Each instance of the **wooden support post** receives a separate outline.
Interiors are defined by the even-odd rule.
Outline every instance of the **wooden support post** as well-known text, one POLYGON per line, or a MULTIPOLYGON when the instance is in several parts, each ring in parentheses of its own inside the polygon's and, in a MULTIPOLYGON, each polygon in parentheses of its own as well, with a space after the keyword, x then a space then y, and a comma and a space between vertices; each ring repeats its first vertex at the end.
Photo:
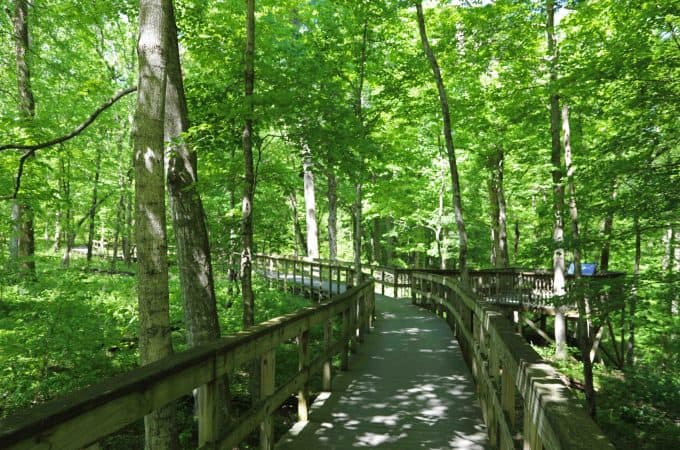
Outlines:
POLYGON ((297 280, 297 261, 295 260, 293 260, 293 269, 292 292, 294 293, 296 292, 297 280))
POLYGON ((534 423, 534 419, 531 415, 529 405, 527 405, 525 400, 524 409, 523 442, 523 450, 542 450, 542 444, 539 437, 537 425, 534 423))
POLYGON ((284 259, 284 269, 283 286, 284 292, 287 292, 287 288, 288 270, 288 259, 284 259))
POLYGON ((322 371, 322 391, 330 392, 332 387, 332 371, 331 356, 329 355, 330 349, 332 345, 332 320, 329 319, 325 324, 324 329, 324 351, 330 356, 325 360, 322 371))
POLYGON ((196 393, 198 410, 197 409, 198 427, 198 443, 199 447, 208 446, 218 440, 220 427, 226 425, 218 423, 220 419, 219 408, 224 406, 220 405, 218 400, 224 396, 219 396, 218 387, 222 384, 214 381, 198 388, 196 393))
MULTIPOLYGON (((309 330, 305 330, 298 335, 298 345, 299 363, 298 367, 300 372, 308 370, 309 365, 309 330)), ((298 421, 308 421, 309 393, 308 380, 300 389, 298 393, 298 421)))
POLYGON ((340 294, 341 276, 341 269, 338 265, 337 269, 337 273, 336 290, 337 294, 340 294))
MULTIPOLYGON (((260 357, 260 398, 262 401, 274 393, 275 385, 275 350, 271 350, 260 357)), ((272 411, 267 411, 260 425, 260 450, 272 450, 275 443, 273 429, 272 411)))
POLYGON ((385 268, 381 269, 381 295, 385 295, 385 268))
POLYGON ((347 371, 349 368, 350 334, 351 325, 350 322, 351 312, 351 308, 350 308, 342 312, 342 333, 343 345, 341 353, 341 369, 347 371))
POLYGON ((356 353, 358 349, 357 338, 357 317, 358 311, 356 298, 351 301, 350 312, 350 349, 351 353, 356 353))
POLYGON ((507 369, 503 367, 501 375, 501 406, 507 417, 510 424, 513 429, 516 425, 516 404, 515 406, 516 390, 513 378, 507 369))
POLYGON ((364 342, 364 331, 365 333, 364 323, 366 312, 366 294, 364 293, 357 296, 355 301, 357 310, 356 319, 356 330, 357 342, 362 343, 364 342))

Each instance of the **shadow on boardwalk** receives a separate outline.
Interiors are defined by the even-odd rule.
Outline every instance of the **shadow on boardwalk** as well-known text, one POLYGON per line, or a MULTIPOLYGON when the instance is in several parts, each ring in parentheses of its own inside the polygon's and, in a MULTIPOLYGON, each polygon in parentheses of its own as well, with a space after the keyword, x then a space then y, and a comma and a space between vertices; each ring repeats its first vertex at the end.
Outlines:
POLYGON ((413 306, 408 301, 376 296, 378 316, 375 328, 359 348, 359 353, 352 358, 350 370, 333 379, 333 395, 321 394, 313 406, 308 423, 299 423, 281 439, 276 448, 280 450, 373 448, 396 449, 487 449, 487 435, 471 375, 464 361, 459 347, 446 323, 429 312, 413 306))

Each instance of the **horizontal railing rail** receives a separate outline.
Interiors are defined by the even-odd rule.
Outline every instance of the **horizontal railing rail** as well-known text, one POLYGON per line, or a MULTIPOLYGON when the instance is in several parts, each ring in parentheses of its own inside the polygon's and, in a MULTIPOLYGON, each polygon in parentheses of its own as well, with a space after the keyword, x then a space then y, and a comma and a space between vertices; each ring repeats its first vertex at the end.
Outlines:
POLYGON ((201 387, 209 390, 199 411, 199 447, 203 449, 233 448, 259 427, 261 448, 273 449, 272 413, 294 394, 298 394, 298 409, 300 416, 306 415, 308 384, 312 375, 322 373, 322 390, 331 389, 331 359, 339 353, 341 369, 347 369, 350 353, 371 327, 375 312, 373 280, 368 280, 326 302, 264 322, 249 329, 136 369, 130 372, 27 410, 0 421, 0 448, 10 450, 29 449, 78 449, 94 445, 103 438, 140 419, 155 410, 201 387), (225 429, 225 424, 215 422, 217 405, 219 381, 236 369, 248 367, 254 359, 259 361, 261 371, 259 401, 248 413, 233 420, 234 424, 218 435, 217 430, 225 429), (299 371, 287 380, 275 385, 275 356, 277 348, 295 338, 299 347, 299 371), (318 342, 322 350, 314 360, 310 359, 310 329, 323 326, 323 338, 318 342))
POLYGON ((523 338, 514 332, 513 327, 500 310, 490 303, 482 300, 475 294, 461 288, 454 278, 425 273, 412 273, 412 293, 414 303, 429 307, 446 319, 457 337, 466 360, 475 379, 485 421, 487 425, 490 442, 493 448, 508 449, 522 448, 526 450, 561 450, 574 449, 605 450, 614 448, 595 422, 588 416, 580 403, 563 383, 557 371, 539 356, 523 338))

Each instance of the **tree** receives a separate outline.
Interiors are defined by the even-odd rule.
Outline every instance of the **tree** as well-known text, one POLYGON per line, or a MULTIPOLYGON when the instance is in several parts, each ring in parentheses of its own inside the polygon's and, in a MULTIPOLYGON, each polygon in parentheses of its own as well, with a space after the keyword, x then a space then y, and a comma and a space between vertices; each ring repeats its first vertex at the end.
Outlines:
MULTIPOLYGON (((202 345, 219 338, 221 334, 218 319, 211 253, 204 209, 198 189, 197 156, 187 145, 185 133, 189 130, 188 114, 183 82, 174 9, 171 1, 168 10, 167 45, 167 80, 165 100, 165 138, 168 148, 168 158, 167 179, 169 202, 175 239, 186 327, 187 344, 191 347, 202 345)), ((198 388, 196 395, 196 410, 199 416, 199 446, 218 439, 225 422, 228 411, 228 381, 198 388), (206 405, 214 405, 217 411, 209 411, 206 405), (217 426, 207 429, 208 422, 217 426)))
MULTIPOLYGON (((35 114, 35 104, 31 81, 30 69, 27 56, 30 52, 29 43, 28 12, 28 2, 24 0, 15 0, 14 18, 13 16, 16 59, 17 83, 19 102, 19 111, 25 123, 29 125, 35 114)), ((19 192, 15 192, 13 199, 12 210, 13 233, 10 248, 11 258, 15 261, 24 277, 29 278, 35 278, 35 265, 34 258, 35 248, 34 225, 34 214, 33 209, 26 199, 17 196, 19 192)), ((31 157, 28 153, 24 156, 31 157)))
POLYGON ((461 272, 462 279, 467 283, 467 252, 468 240, 464 221, 459 176, 452 133, 451 120, 448 97, 441 75, 439 65, 435 56, 430 46, 427 35, 424 15, 423 13, 422 2, 418 1, 415 6, 417 12, 418 24, 423 50, 430 64, 438 91, 441 109, 444 135, 451 175, 453 195, 453 203, 459 240, 459 259, 458 268, 461 272))
MULTIPOLYGON (((141 364, 148 364, 173 353, 170 330, 168 276, 164 170, 164 119, 166 88, 167 34, 170 0, 140 0, 139 35, 138 45, 139 71, 138 91, 133 130, 133 141, 135 180, 135 238, 137 245, 138 277, 137 286, 140 330, 138 334, 141 364)), ((170 449, 179 447, 177 431, 174 426, 175 408, 172 404, 155 411, 145 417, 146 447, 150 449, 170 449)))
POLYGON ((245 94, 246 110, 245 125, 243 131, 243 146, 245 175, 242 202, 242 247, 240 275, 241 279, 243 303, 243 321, 244 329, 254 325, 254 296, 252 286, 252 277, 251 270, 252 264, 253 230, 253 205, 255 189, 255 176, 253 162, 253 143, 254 135, 253 98, 255 75, 255 0, 246 0, 246 36, 245 59, 245 94))
MULTIPOLYGON (((553 195, 553 215, 554 219, 553 234, 553 293, 557 298, 565 295, 564 225, 563 210, 564 200, 564 188, 562 182, 562 173, 561 156, 562 152, 560 140, 560 119, 559 96, 557 89, 557 62, 558 56, 557 43, 555 35, 555 18, 556 4, 554 0, 547 0, 547 17, 546 30, 548 45, 550 104, 551 163, 552 167, 553 195)), ((554 329, 556 349, 555 356, 560 359, 565 359, 567 355, 566 328, 566 319, 563 307, 557 306, 555 312, 555 322, 554 329)))

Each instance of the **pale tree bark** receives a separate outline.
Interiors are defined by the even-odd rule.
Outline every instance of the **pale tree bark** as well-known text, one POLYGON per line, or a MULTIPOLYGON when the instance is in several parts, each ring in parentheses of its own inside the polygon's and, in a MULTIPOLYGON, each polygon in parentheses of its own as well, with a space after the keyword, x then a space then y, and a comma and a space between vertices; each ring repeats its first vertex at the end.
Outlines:
MULTIPOLYGON (((581 280, 581 249, 575 183, 574 179, 575 169, 573 162, 570 134, 569 107, 565 104, 562 110, 562 123, 565 157, 565 161, 567 172, 569 196, 569 207, 571 222, 575 276, 577 288, 581 280)), ((587 410, 591 417, 595 417, 596 406, 595 391, 593 381, 593 364, 590 354, 593 339, 590 328, 588 315, 590 313, 585 295, 578 292, 576 300, 579 313, 578 326, 579 344, 582 362, 587 410)))
MULTIPOLYGON (((16 0, 13 19, 15 47, 17 83, 19 102, 19 112, 28 125, 33 120, 35 113, 35 103, 31 83, 30 69, 27 57, 29 51, 28 0, 16 0)), ((13 231, 10 243, 10 255, 13 262, 17 267, 22 275, 27 278, 35 278, 35 265, 34 258, 35 248, 34 225, 34 212, 27 200, 18 195, 13 199, 12 214, 13 231)))
POLYGON ((331 168, 327 173, 327 181, 328 185, 327 190, 328 208, 329 212, 328 217, 328 223, 327 227, 328 231, 329 249, 329 258, 332 262, 337 260, 337 250, 338 246, 337 235, 337 179, 331 168))
POLYGON ((460 271, 463 282, 467 283, 468 274, 467 263, 467 258, 468 240, 464 222, 461 191, 454 145, 453 140, 450 114, 448 98, 437 60, 429 44, 421 1, 415 3, 416 8, 419 31, 424 52, 431 66, 438 91, 442 113, 443 129, 452 182, 453 202, 456 223, 458 232, 459 244, 459 256, 458 268, 460 271))
MULTIPOLYGON (((175 237, 176 249, 185 318, 187 343, 191 347, 202 345, 218 339, 220 334, 209 239, 204 209, 197 186, 197 154, 190 150, 182 135, 189 129, 188 111, 184 90, 174 9, 170 1, 167 32, 167 79, 165 103, 165 140, 168 146, 168 157, 167 180, 170 210, 175 237)), ((216 439, 220 434, 228 413, 228 382, 219 381, 214 392, 218 399, 212 399, 218 406, 214 412, 208 410, 213 392, 210 386, 202 386, 195 391, 196 407, 199 417, 199 446, 216 439), (206 427, 206 421, 214 421, 218 427, 206 427)))
POLYGON ((255 74, 254 64, 255 60, 255 0, 246 0, 246 36, 245 59, 245 90, 246 116, 242 139, 244 155, 244 188, 242 200, 242 245, 240 274, 242 290, 243 310, 243 325, 245 329, 254 325, 254 296, 252 286, 253 207, 255 184, 255 179, 253 161, 253 124, 254 120, 253 101, 255 74))
POLYGON ((95 229, 95 223, 98 200, 98 191, 101 166, 102 152, 100 147, 98 147, 96 156, 95 169, 93 183, 91 207, 89 213, 89 222, 87 246, 87 262, 91 261, 93 252, 93 245, 95 229))
POLYGON ((295 237, 295 255, 296 257, 302 254, 307 254, 307 244, 298 215, 297 197, 294 192, 289 194, 289 199, 291 207, 291 212, 293 220, 293 224, 295 237))
MULTIPOLYGON (((553 295, 560 297, 565 295, 564 219, 563 215, 564 191, 562 180, 561 149, 560 138, 560 118, 559 97, 556 91, 557 75, 557 60, 558 54, 554 21, 556 4, 554 0, 547 0, 547 26, 548 56, 550 63, 550 113, 552 178, 553 184, 553 213, 554 217, 553 234, 553 295)), ((559 359, 567 359, 566 321, 564 307, 558 306, 555 310, 555 324, 554 328, 556 349, 555 357, 559 359)))
MULTIPOLYGON (((140 0, 138 53, 139 69, 138 93, 132 134, 133 140, 135 178, 135 238, 137 245, 138 275, 137 285, 140 323, 139 344, 141 365, 148 364, 172 354, 171 330, 170 326, 164 170, 164 121, 166 78, 166 30, 168 18, 168 0, 140 0)), ((171 404, 145 416, 145 440, 147 449, 173 449, 179 447, 177 431, 174 425, 176 405, 171 404)))
POLYGON ((507 207, 504 188, 504 169, 505 155, 503 149, 498 149, 497 154, 497 165, 496 169, 497 173, 496 180, 497 184, 496 188, 498 203, 498 217, 499 227, 498 235, 499 245, 498 266, 504 268, 509 266, 509 256, 507 234, 507 207))
POLYGON ((306 141, 302 146, 303 179, 304 189, 304 195, 306 215, 306 223, 307 257, 317 259, 319 258, 319 250, 318 227, 316 216, 315 187, 314 176, 312 170, 313 166, 311 150, 306 141))

